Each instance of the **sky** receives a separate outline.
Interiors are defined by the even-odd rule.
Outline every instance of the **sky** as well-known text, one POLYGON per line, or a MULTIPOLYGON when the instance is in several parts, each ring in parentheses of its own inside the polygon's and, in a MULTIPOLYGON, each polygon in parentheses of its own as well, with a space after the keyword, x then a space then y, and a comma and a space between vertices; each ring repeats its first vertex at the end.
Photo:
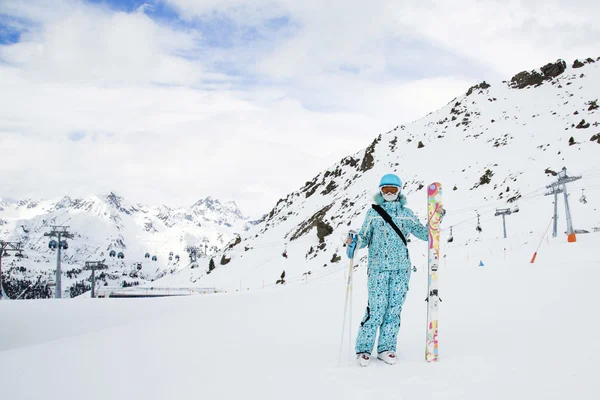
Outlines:
POLYGON ((133 202, 187 206, 206 196, 235 201, 245 215, 256 218, 267 212, 282 198, 340 159, 366 147, 379 134, 422 117, 443 106, 478 82, 507 80, 519 71, 538 68, 549 62, 597 56, 599 2, 579 0, 455 0, 356 1, 352 0, 150 0, 89 0, 0 0, 0 170, 2 177, 0 197, 15 199, 79 196, 113 191, 133 202))

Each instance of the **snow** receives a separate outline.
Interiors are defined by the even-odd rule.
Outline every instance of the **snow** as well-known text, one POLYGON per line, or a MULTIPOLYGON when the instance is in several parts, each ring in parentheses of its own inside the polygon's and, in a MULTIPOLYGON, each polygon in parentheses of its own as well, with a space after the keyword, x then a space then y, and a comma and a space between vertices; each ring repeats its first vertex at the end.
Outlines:
MULTIPOLYGON (((447 256, 441 264, 440 362, 432 365, 424 361, 426 275, 421 269, 413 274, 408 298, 404 308, 398 348, 399 364, 390 367, 375 359, 368 368, 360 368, 345 358, 340 368, 338 362, 345 284, 344 269, 323 278, 288 284, 284 287, 207 295, 152 299, 104 299, 0 301, 3 326, 0 336, 0 375, 5 398, 107 399, 161 398, 268 399, 345 398, 451 399, 564 398, 595 399, 595 356, 600 350, 600 344, 594 339, 597 331, 595 282, 600 278, 600 262, 592 256, 600 234, 578 235, 578 243, 566 243, 564 237, 543 239, 535 264, 529 263, 542 235, 504 240, 494 239, 462 246, 442 246, 442 253, 447 256)), ((362 261, 355 274, 353 340, 366 303, 366 265, 362 261)), ((418 241, 414 251, 425 250, 426 244, 418 241)))

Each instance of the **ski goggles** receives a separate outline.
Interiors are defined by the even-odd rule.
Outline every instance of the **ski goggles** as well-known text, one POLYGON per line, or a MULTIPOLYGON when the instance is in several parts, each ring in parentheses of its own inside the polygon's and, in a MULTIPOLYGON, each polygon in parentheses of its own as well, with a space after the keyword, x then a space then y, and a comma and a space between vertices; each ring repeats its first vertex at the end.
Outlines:
POLYGON ((380 191, 384 194, 397 194, 399 191, 399 187, 395 186, 382 186, 380 189, 380 191))

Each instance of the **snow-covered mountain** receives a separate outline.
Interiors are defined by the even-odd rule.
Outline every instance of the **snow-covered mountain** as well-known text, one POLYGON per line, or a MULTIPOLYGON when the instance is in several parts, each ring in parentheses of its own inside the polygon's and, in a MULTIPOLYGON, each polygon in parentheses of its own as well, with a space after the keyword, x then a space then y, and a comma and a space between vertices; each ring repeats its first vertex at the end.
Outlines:
MULTIPOLYGON (((173 285, 190 280, 199 280, 202 285, 236 289, 254 288, 274 284, 285 270, 286 281, 301 280, 340 267, 345 256, 342 241, 350 228, 359 229, 382 174, 396 172, 404 182, 403 190, 408 198, 408 205, 425 222, 426 184, 436 181, 442 182, 445 207, 448 212, 444 221, 446 239, 452 234, 454 241, 447 246, 464 246, 485 237, 502 237, 502 218, 495 216, 496 208, 508 208, 514 212, 507 217, 507 229, 510 236, 521 235, 524 240, 547 229, 553 214, 553 196, 545 196, 546 186, 556 181, 558 172, 565 166, 568 176, 583 176, 567 186, 575 230, 589 232, 600 229, 599 192, 600 166, 597 161, 600 149, 600 57, 567 63, 561 60, 546 65, 537 70, 518 73, 508 81, 478 83, 444 107, 414 122, 379 135, 363 150, 342 159, 279 201, 261 222, 228 246, 214 259, 216 268, 207 275, 206 267, 165 278, 164 282, 173 285)), ((563 194, 559 198, 559 236, 566 231, 563 194)), ((413 264, 424 262, 423 246, 413 252, 413 264)))
MULTIPOLYGON (((198 259, 215 252, 242 231, 248 222, 234 202, 223 203, 210 197, 200 200, 188 208, 172 208, 164 205, 156 207, 140 204, 134 204, 114 193, 106 195, 96 195, 74 199, 67 196, 59 199, 10 201, 0 200, 0 234, 3 240, 21 242, 25 257, 3 257, 4 288, 11 297, 41 277, 43 281, 52 280, 55 269, 56 250, 50 249, 48 245, 51 238, 43 235, 52 231, 52 227, 66 225, 74 237, 67 240, 69 248, 62 254, 64 278, 62 290, 70 290, 78 282, 82 289, 89 274, 81 270, 86 261, 95 261, 105 259, 109 269, 100 275, 101 284, 138 284, 173 272, 190 264, 193 252, 198 259), (119 253, 123 253, 123 258, 119 258, 119 253), (138 270, 138 263, 143 267, 138 270)), ((43 296, 49 291, 44 285, 38 285, 38 295, 43 296)))

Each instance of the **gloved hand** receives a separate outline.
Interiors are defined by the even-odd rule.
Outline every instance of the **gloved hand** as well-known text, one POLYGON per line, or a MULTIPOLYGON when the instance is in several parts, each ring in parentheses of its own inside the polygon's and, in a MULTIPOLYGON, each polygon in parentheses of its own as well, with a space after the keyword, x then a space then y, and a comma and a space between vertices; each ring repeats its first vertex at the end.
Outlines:
POLYGON ((440 224, 441 224, 443 220, 446 213, 446 211, 442 206, 442 209, 441 207, 439 211, 440 217, 440 224))
POLYGON ((347 244, 346 249, 347 258, 352 259, 354 258, 354 254, 357 244, 357 235, 353 235, 351 236, 352 240, 351 243, 347 244))

